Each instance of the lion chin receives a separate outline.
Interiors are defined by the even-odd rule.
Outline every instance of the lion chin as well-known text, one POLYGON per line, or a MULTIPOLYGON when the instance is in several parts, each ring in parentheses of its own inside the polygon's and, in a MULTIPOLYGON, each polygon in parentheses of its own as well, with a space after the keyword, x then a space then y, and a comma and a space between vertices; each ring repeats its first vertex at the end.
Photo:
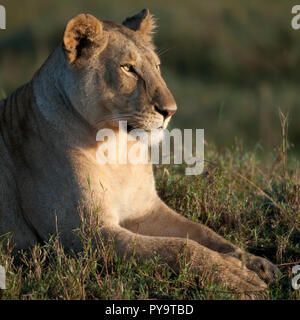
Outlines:
POLYGON ((138 136, 140 142, 141 142, 148 145, 149 147, 154 146, 152 147, 159 145, 162 141, 164 137, 164 129, 153 129, 149 131, 146 131, 142 129, 133 129, 129 131, 128 132, 129 136, 133 138, 134 139, 138 136))
POLYGON ((159 144, 160 144, 164 137, 164 130, 162 129, 157 129, 152 131, 151 130, 150 137, 150 144, 151 146, 155 146, 159 144))

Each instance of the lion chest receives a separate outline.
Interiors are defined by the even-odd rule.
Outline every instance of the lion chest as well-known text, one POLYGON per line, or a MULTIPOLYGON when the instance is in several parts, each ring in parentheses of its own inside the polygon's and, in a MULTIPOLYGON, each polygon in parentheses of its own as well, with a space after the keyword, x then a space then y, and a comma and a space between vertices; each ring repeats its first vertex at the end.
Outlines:
POLYGON ((96 200, 102 210, 103 218, 112 219, 118 223, 130 218, 137 218, 148 212, 156 198, 155 183, 151 166, 147 165, 106 165, 102 166, 98 164, 94 164, 94 166, 89 166, 88 170, 84 170, 86 173, 81 172, 81 177, 83 184, 86 184, 85 188, 85 192, 89 194, 87 197, 94 197, 93 202, 96 200), (89 175, 89 179, 85 178, 89 175))

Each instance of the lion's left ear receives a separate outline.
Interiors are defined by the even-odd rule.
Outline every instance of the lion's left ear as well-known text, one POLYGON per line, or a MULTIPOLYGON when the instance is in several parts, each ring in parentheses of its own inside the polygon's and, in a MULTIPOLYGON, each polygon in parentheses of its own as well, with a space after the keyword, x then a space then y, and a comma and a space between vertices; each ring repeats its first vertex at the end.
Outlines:
POLYGON ((156 27, 155 20, 152 14, 151 15, 148 9, 143 9, 143 10, 134 16, 127 18, 123 23, 123 25, 135 31, 138 31, 145 39, 146 40, 150 41, 152 40, 152 36, 156 27))
POLYGON ((80 14, 69 21, 67 25, 64 33, 63 42, 66 55, 70 64, 74 63, 81 58, 88 58, 92 56, 95 52, 99 52, 106 46, 107 40, 107 35, 103 29, 102 22, 93 16, 89 14, 80 14))

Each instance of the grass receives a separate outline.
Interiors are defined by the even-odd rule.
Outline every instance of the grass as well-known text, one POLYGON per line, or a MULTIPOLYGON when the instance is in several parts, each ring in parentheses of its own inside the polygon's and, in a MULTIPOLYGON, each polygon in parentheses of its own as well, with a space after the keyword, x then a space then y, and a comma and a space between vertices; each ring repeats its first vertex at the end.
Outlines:
MULTIPOLYGON (((295 158, 287 157, 287 145, 284 141, 267 159, 261 160, 261 149, 245 150, 242 144, 238 143, 220 153, 211 143, 206 146, 206 162, 204 174, 197 176, 184 176, 184 165, 174 166, 155 166, 155 172, 159 194, 170 206, 188 218, 205 224, 229 240, 255 254, 266 257, 280 266, 281 274, 276 284, 268 290, 268 299, 300 299, 300 292, 291 288, 292 270, 293 265, 300 264, 300 224, 300 172, 299 163, 295 158)), ((148 261, 138 262, 132 257, 128 262, 115 256, 112 242, 105 247, 100 238, 92 247, 92 242, 96 235, 95 221, 82 219, 82 226, 77 232, 82 241, 83 249, 80 253, 65 252, 60 243, 58 237, 53 237, 43 245, 37 245, 32 249, 14 256, 10 245, 0 248, 0 262, 7 270, 7 290, 2 291, 2 299, 238 299, 236 295, 207 278, 205 274, 196 275, 189 272, 188 265, 183 263, 179 274, 176 274, 156 257, 148 261)))

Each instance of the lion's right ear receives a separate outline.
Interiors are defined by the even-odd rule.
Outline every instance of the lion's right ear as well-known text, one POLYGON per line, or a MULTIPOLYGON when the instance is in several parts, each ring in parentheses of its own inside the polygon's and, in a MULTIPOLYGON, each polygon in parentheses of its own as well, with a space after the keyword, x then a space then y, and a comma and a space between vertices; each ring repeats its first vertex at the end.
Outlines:
POLYGON ((76 61, 81 58, 88 58, 105 47, 107 38, 106 34, 103 30, 102 23, 98 19, 93 16, 89 14, 80 14, 69 21, 64 32, 63 43, 67 58, 70 64, 74 63, 76 61))

